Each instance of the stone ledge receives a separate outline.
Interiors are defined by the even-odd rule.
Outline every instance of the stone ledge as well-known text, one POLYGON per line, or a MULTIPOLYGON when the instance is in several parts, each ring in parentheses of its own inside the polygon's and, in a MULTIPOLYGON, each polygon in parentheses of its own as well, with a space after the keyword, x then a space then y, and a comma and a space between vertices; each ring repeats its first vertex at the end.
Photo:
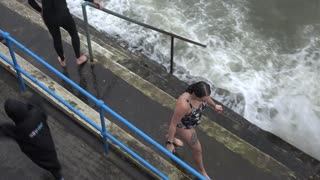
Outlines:
MULTIPOLYGON (((161 171, 171 179, 191 179, 170 163, 148 147, 137 140, 118 126, 105 118, 105 120, 108 132, 128 147, 132 148, 138 155, 142 156, 148 153, 148 162, 157 168, 161 171), (133 145, 135 147, 129 147, 133 145)), ((86 115, 89 119, 93 120, 96 124, 100 124, 100 117, 99 113, 83 102, 71 93, 65 89, 27 61, 23 59, 23 58, 16 54, 16 57, 21 67, 38 80, 81 112, 86 115)), ((77 121, 78 123, 97 136, 101 137, 100 132, 94 128, 88 123, 45 91, 29 79, 23 75, 23 78, 28 86, 40 94, 53 104, 59 109, 77 121)), ((111 145, 113 150, 120 153, 120 154, 128 159, 133 163, 142 169, 156 178, 160 180, 160 178, 126 153, 120 147, 109 141, 111 145)), ((15 70, 7 63, 2 59, 0 64, 16 76, 15 70)), ((7 49, 4 45, 0 44, 0 49, 1 53, 8 57, 11 57, 7 49)))

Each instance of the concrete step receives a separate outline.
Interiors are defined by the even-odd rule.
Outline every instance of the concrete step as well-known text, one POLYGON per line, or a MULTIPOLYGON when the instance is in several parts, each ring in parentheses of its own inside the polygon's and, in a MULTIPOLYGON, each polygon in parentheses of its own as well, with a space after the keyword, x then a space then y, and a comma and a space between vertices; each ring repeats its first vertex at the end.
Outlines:
MULTIPOLYGON (((131 54, 113 41, 108 39, 101 33, 91 29, 90 31, 93 35, 93 46, 95 57, 98 61, 92 64, 88 64, 80 69, 75 66, 72 60, 73 54, 68 35, 63 33, 66 46, 66 53, 69 68, 62 71, 80 85, 99 98, 129 120, 135 125, 160 143, 165 141, 164 136, 168 127, 170 117, 174 108, 176 98, 185 89, 187 85, 168 73, 160 66, 147 60, 143 57, 131 54)), ((270 134, 255 127, 246 120, 226 107, 223 116, 216 114, 212 109, 207 113, 203 123, 199 128, 198 136, 206 148, 204 153, 206 166, 209 167, 209 174, 220 179, 284 179, 299 178, 304 179, 317 174, 317 161, 300 152, 305 157, 304 161, 292 151, 292 146, 286 149, 282 146, 286 142, 280 141, 275 142, 270 134)), ((12 9, 2 11, 9 17, 15 17, 16 22, 12 21, 5 22, 0 25, 8 30, 13 36, 42 57, 58 69, 61 69, 57 62, 55 53, 52 47, 52 42, 44 25, 41 20, 40 16, 16 1, 3 0, 2 6, 12 9), (29 36, 24 36, 25 32, 29 36)), ((86 98, 80 96, 48 71, 35 62, 18 51, 19 54, 51 77, 54 81, 58 82, 89 105, 94 108, 94 104, 90 103, 86 98)), ((182 159, 193 165, 188 150, 181 149, 182 159)), ((83 51, 85 51, 86 38, 81 34, 83 51)), ((131 132, 115 120, 110 118, 110 120, 125 130, 131 132)), ((79 32, 81 32, 82 22, 78 20, 79 32)), ((132 134, 136 139, 142 140, 132 134)))
MULTIPOLYGON (((132 164, 130 164, 126 158, 112 151, 106 156, 101 139, 91 134, 85 129, 64 113, 45 100, 43 104, 48 114, 48 119, 47 119, 56 148, 59 160, 62 166, 62 172, 65 178, 70 180, 75 179, 87 180, 96 179, 144 179, 142 180, 154 179, 152 177, 132 164)), ((26 155, 24 155, 14 140, 7 138, 1 137, 0 160, 1 161, 0 170, 2 180, 49 180, 53 179, 52 175, 32 162, 26 155)), ((22 101, 26 101, 26 97, 35 93, 30 87, 26 93, 22 93, 21 89, 16 77, 12 75, 2 66, 0 66, 0 72, 1 76, 0 81, 0 97, 1 107, 7 98, 11 98, 18 99, 22 101)), ((0 107, 0 124, 8 122, 12 122, 6 115, 4 109, 0 107)), ((0 46, 0 54, 4 50, 0 46)), ((0 62, 4 61, 1 58, 0 62)))

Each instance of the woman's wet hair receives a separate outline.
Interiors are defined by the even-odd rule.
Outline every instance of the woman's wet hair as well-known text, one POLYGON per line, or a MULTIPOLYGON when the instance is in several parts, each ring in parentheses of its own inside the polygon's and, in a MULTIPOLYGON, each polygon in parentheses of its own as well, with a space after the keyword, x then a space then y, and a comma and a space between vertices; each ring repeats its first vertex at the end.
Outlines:
POLYGON ((195 83, 188 86, 188 88, 184 91, 190 93, 190 94, 194 93, 197 97, 201 98, 207 96, 209 96, 211 94, 211 90, 210 85, 202 81, 195 83))

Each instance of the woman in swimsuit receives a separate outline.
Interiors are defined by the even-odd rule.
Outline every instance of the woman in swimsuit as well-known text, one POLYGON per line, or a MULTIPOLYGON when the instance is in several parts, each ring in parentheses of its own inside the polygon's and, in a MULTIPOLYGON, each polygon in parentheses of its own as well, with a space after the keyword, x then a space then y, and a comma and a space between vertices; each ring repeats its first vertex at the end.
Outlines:
POLYGON ((183 146, 183 142, 187 143, 192 150, 192 156, 194 161, 197 166, 198 170, 202 175, 208 179, 210 179, 204 167, 203 163, 202 154, 202 150, 201 145, 198 139, 196 134, 195 127, 199 124, 202 113, 208 105, 214 107, 218 112, 222 112, 223 110, 221 105, 217 105, 210 97, 211 92, 210 87, 207 83, 200 81, 189 86, 182 95, 178 99, 174 113, 172 117, 167 136, 166 147, 170 152, 175 152, 175 146, 183 146), (175 135, 179 136, 182 140, 175 138, 175 135))

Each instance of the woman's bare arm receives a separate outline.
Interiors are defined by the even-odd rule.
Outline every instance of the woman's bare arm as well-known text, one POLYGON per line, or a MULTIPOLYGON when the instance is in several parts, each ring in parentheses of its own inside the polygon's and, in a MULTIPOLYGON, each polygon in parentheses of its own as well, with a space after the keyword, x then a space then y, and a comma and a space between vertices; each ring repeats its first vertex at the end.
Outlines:
MULTIPOLYGON (((167 140, 172 143, 174 142, 175 135, 176 131, 176 127, 177 125, 185 115, 189 112, 190 108, 186 103, 186 101, 185 103, 181 97, 180 97, 177 102, 177 104, 170 123, 168 132, 167 136, 167 140)), ((169 149, 167 150, 174 151, 174 146, 173 146, 169 149)))
POLYGON ((217 105, 212 99, 209 95, 205 100, 207 103, 219 112, 222 112, 223 110, 222 106, 221 105, 217 105))

